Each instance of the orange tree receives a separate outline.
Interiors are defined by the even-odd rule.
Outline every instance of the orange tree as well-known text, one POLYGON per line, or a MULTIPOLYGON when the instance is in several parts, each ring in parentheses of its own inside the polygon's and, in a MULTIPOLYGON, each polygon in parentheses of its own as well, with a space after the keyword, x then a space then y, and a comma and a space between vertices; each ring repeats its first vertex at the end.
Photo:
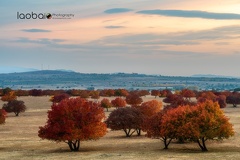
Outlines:
POLYGON ((115 98, 115 99, 111 101, 112 105, 117 108, 124 107, 126 107, 126 101, 123 99, 119 97, 115 98))
POLYGON ((207 100, 205 102, 197 104, 196 106, 180 106, 176 108, 172 109, 166 110, 155 115, 149 119, 144 126, 146 126, 142 128, 147 131, 147 136, 149 137, 162 139, 164 141, 165 149, 167 149, 172 139, 183 139, 191 141, 197 142, 202 151, 207 151, 206 142, 208 140, 217 140, 215 139, 221 140, 225 138, 229 138, 229 137, 234 135, 233 127, 231 123, 229 123, 229 119, 225 116, 223 112, 220 108, 217 102, 214 102, 207 100))
POLYGON ((71 150, 72 151, 78 151, 80 147, 80 141, 91 140, 96 140, 105 135, 107 131, 106 124, 102 121, 105 117, 103 110, 98 104, 81 98, 76 98, 74 99, 65 99, 61 101, 61 102, 57 104, 53 104, 50 111, 48 111, 48 119, 46 125, 42 127, 39 127, 38 136, 43 139, 47 139, 52 140, 58 142, 66 142, 71 150))
POLYGON ((129 107, 125 107, 123 108, 119 108, 111 112, 109 116, 105 122, 108 125, 106 126, 112 130, 123 130, 125 133, 127 138, 128 137, 129 137, 136 131, 140 128, 143 122, 143 116, 140 111, 136 108, 129 107))
POLYGON ((100 103, 101 107, 106 108, 106 109, 108 113, 108 109, 112 107, 112 105, 110 101, 108 100, 110 99, 105 98, 101 100, 101 105, 100 103))
POLYGON ((0 124, 1 124, 5 123, 6 113, 4 109, 0 109, 0 124))
POLYGON ((142 126, 142 130, 147 132, 146 136, 150 138, 154 138, 162 140, 164 143, 164 149, 168 149, 168 147, 170 143, 174 137, 170 134, 166 132, 166 125, 163 124, 163 116, 165 112, 166 111, 162 111, 157 113, 151 117, 145 120, 142 126))
POLYGON ((3 101, 10 101, 18 99, 17 98, 14 91, 9 91, 9 92, 2 96, 1 99, 3 101))

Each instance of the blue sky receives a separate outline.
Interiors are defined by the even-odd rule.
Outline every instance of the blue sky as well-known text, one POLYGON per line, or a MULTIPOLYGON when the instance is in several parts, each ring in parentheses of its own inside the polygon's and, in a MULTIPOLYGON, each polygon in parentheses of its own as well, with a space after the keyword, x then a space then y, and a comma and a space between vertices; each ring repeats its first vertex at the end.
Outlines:
POLYGON ((77 72, 90 73, 112 73, 119 72, 152 74, 189 76, 195 74, 210 74, 234 76, 240 77, 240 73, 238 69, 240 65, 239 61, 240 57, 239 45, 240 41, 240 0, 234 0, 225 1, 213 0, 209 1, 205 0, 164 0, 160 1, 152 0, 104 0, 100 1, 94 0, 85 1, 67 0, 44 1, 21 0, 11 0, 7 1, 0 1, 0 53, 1 57, 0 72, 12 71, 14 67, 22 68, 49 69, 62 69, 73 70, 77 72), (72 14, 75 16, 68 19, 37 19, 17 19, 17 12, 25 14, 30 13, 72 14))

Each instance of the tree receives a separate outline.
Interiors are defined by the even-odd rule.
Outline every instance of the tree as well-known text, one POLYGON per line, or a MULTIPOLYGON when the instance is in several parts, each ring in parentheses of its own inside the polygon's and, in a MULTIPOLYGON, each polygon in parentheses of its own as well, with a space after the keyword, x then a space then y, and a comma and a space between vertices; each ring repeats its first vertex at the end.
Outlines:
POLYGON ((217 97, 213 92, 209 91, 205 91, 201 93, 200 93, 197 98, 198 102, 205 102, 207 100, 213 100, 211 101, 215 102, 217 101, 217 97))
POLYGON ((106 124, 102 121, 105 117, 103 110, 98 104, 81 98, 77 98, 73 99, 65 99, 61 101, 61 102, 57 104, 53 104, 50 111, 48 111, 48 118, 47 122, 45 126, 39 128, 38 136, 43 139, 47 139, 59 142, 63 142, 67 143, 71 151, 78 151, 80 147, 80 141, 91 140, 96 140, 105 135, 107 131, 106 124))
POLYGON ((1 100, 4 101, 10 101, 18 99, 17 98, 14 91, 10 91, 10 92, 5 93, 7 94, 3 94, 5 95, 1 97, 1 100))
POLYGON ((129 94, 126 98, 126 102, 131 105, 134 106, 141 104, 143 100, 142 99, 141 97, 136 94, 129 94))
POLYGON ((4 124, 5 122, 6 116, 7 114, 5 110, 4 109, 0 109, 0 124, 4 124))
POLYGON ((163 119, 164 111, 162 111, 145 120, 142 126, 142 130, 147 132, 146 136, 150 138, 154 138, 162 140, 164 143, 164 149, 168 149, 168 147, 174 137, 169 134, 167 134, 166 130, 165 132, 166 128, 165 130, 166 125, 163 125, 163 119))
POLYGON ((115 92, 115 96, 125 97, 130 93, 125 89, 116 89, 115 92))
POLYGON ((159 138, 164 141, 165 149, 167 149, 172 139, 182 139, 197 142, 202 151, 207 151, 206 142, 208 140, 221 140, 225 138, 229 138, 229 137, 234 135, 233 127, 229 120, 224 114, 220 108, 217 102, 213 102, 207 99, 205 102, 197 104, 196 106, 190 106, 188 105, 184 106, 180 106, 176 108, 160 112, 153 116, 146 122, 145 122, 142 129, 147 131, 147 136, 153 138, 159 138))
POLYGON ((220 107, 221 108, 225 108, 227 106, 226 101, 226 96, 224 95, 220 95, 217 97, 217 101, 220 107))
POLYGON ((126 101, 123 99, 119 97, 115 98, 115 99, 111 101, 112 105, 117 108, 126 107, 126 101))
POLYGON ((160 91, 158 90, 151 90, 151 94, 153 97, 154 95, 156 99, 157 96, 160 96, 160 91))
MULTIPOLYGON (((142 113, 143 117, 143 121, 145 121, 152 116, 157 113, 161 111, 162 106, 162 102, 155 100, 150 100, 152 101, 148 101, 143 103, 139 106, 136 106, 137 109, 142 113)), ((138 135, 141 135, 141 129, 142 127, 138 129, 137 130, 138 135)))
POLYGON ((81 92, 80 90, 80 97, 83 98, 89 98, 90 94, 90 91, 86 90, 82 90, 81 92))
POLYGON ((191 98, 196 96, 194 92, 191 90, 187 89, 183 89, 182 91, 181 89, 180 95, 181 95, 185 98, 190 101, 190 97, 191 98))
POLYGON ((26 108, 26 107, 23 101, 17 100, 13 100, 11 101, 10 101, 6 104, 3 105, 2 110, 3 108, 6 112, 11 113, 11 112, 15 113, 16 116, 19 116, 19 113, 24 112, 25 112, 26 108))
POLYGON ((226 101, 226 103, 231 104, 234 106, 232 107, 237 107, 238 104, 240 104, 240 94, 238 93, 232 93, 231 95, 227 96, 226 101))
POLYGON ((162 102, 155 100, 150 100, 152 101, 148 101, 143 103, 139 106, 137 107, 145 117, 150 117, 157 113, 161 111, 162 107, 162 102))
POLYGON ((103 99, 102 99, 101 103, 101 107, 106 108, 106 109, 108 113, 108 109, 112 107, 112 105, 109 100, 110 99, 105 98, 103 99))
POLYGON ((58 94, 53 96, 53 97, 50 98, 50 101, 54 103, 58 103, 64 99, 66 99, 70 97, 68 94, 64 93, 60 94, 58 94))
POLYGON ((125 132, 126 136, 127 137, 131 137, 132 134, 138 129, 140 129, 143 121, 143 116, 140 111, 136 108, 128 107, 124 107, 126 108, 119 108, 111 112, 109 116, 105 122, 108 125, 106 126, 112 130, 122 130, 125 132))
POLYGON ((29 95, 34 96, 42 96, 43 95, 43 91, 40 89, 33 89, 29 91, 29 95))
POLYGON ((192 108, 192 117, 190 121, 190 124, 188 128, 192 130, 191 139, 192 140, 197 142, 202 151, 207 151, 207 148, 205 142, 208 140, 217 140, 215 139, 221 140, 225 138, 229 138, 229 137, 234 135, 233 125, 229 122, 229 118, 226 117, 223 112, 220 108, 219 104, 216 102, 211 101, 207 101, 199 104, 195 107, 192 108))
POLYGON ((100 98, 100 94, 99 96, 100 92, 98 91, 91 91, 90 94, 91 94, 91 98, 94 99, 98 100, 100 98))
POLYGON ((168 94, 166 98, 163 99, 163 102, 167 103, 171 103, 169 104, 164 106, 164 110, 175 108, 179 107, 180 106, 186 105, 190 105, 192 106, 196 104, 195 102, 192 102, 187 99, 184 99, 183 96, 174 94, 168 94))

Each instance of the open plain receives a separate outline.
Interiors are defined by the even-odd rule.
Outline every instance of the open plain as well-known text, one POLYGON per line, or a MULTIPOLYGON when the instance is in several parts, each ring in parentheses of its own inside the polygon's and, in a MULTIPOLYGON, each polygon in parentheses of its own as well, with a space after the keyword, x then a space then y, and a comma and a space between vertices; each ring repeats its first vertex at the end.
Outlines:
MULTIPOLYGON (((229 104, 224 110, 226 116, 230 118, 230 122, 234 125, 235 136, 219 142, 213 141, 207 141, 208 152, 204 153, 202 152, 196 143, 191 143, 179 144, 175 142, 171 143, 168 150, 163 150, 163 145, 161 141, 157 139, 151 139, 144 136, 144 132, 140 137, 134 135, 127 139, 123 131, 113 131, 109 130, 107 134, 102 138, 96 141, 85 141, 81 142, 80 151, 78 152, 71 152, 68 147, 68 145, 63 142, 57 143, 47 140, 41 140, 38 136, 38 132, 39 126, 43 126, 47 119, 47 112, 51 106, 51 102, 49 102, 49 97, 45 96, 41 97, 19 97, 18 100, 23 100, 28 110, 24 113, 20 113, 19 117, 16 117, 13 113, 9 113, 5 124, 0 126, 0 159, 6 160, 9 159, 30 160, 34 159, 39 160, 72 159, 85 159, 89 160, 94 159, 110 160, 129 159, 137 159, 135 160, 144 159, 148 160, 151 159, 170 159, 174 160, 185 159, 190 160, 215 159, 219 160, 220 159, 236 160, 240 159, 240 107, 234 108, 229 104)), ((155 99, 151 96, 143 97, 144 101, 155 99)), ((0 100, 0 107, 4 103, 0 100)), ((107 117, 110 112, 105 112, 107 117)), ((157 100, 162 100, 161 98, 157 98, 157 100)))

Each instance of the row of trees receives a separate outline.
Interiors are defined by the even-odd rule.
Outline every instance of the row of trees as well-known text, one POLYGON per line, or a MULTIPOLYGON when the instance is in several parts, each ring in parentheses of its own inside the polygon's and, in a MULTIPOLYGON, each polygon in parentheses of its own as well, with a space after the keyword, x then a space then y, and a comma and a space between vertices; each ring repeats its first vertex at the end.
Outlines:
POLYGON ((148 137, 161 139, 164 143, 165 148, 166 150, 173 139, 180 139, 186 141, 192 141, 197 142, 202 151, 207 151, 206 142, 207 140, 211 140, 227 138, 234 135, 233 126, 229 123, 229 119, 225 117, 218 103, 208 99, 202 102, 198 102, 191 105, 185 104, 174 107, 166 108, 162 109, 162 102, 155 100, 142 103, 137 105, 133 103, 130 107, 120 107, 111 112, 108 118, 104 122, 105 116, 101 103, 93 102, 79 97, 77 98, 66 98, 57 103, 53 103, 50 111, 48 111, 48 119, 46 125, 39 128, 39 137, 59 142, 63 141, 68 144, 69 148, 73 151, 78 151, 80 146, 80 141, 91 140, 96 140, 105 135, 107 131, 107 127, 113 130, 123 130, 128 138, 135 133, 140 136, 142 130, 146 132, 148 137))

